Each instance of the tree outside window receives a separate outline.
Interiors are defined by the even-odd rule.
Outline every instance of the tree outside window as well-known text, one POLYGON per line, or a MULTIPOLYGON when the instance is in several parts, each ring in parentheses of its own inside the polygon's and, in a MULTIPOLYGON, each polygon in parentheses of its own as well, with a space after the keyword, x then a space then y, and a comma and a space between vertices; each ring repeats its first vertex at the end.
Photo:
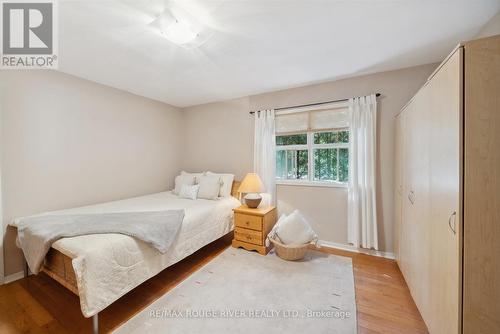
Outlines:
POLYGON ((276 136, 276 162, 277 180, 285 180, 310 181, 324 183, 346 183, 348 179, 349 147, 349 132, 346 128, 342 130, 309 132, 293 134, 280 135, 276 136))

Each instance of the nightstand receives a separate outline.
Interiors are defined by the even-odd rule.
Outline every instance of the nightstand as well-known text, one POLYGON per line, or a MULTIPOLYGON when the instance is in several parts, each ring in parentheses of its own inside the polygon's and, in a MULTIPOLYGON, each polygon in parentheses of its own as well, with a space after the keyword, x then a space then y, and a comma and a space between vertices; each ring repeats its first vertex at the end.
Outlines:
POLYGON ((236 248, 241 247, 247 250, 257 250, 261 255, 266 255, 272 246, 266 248, 265 241, 268 234, 276 223, 277 212, 276 207, 270 206, 263 208, 255 208, 257 209, 248 208, 245 204, 235 209, 234 210, 234 223, 235 227, 234 232, 234 238, 231 245, 236 248))

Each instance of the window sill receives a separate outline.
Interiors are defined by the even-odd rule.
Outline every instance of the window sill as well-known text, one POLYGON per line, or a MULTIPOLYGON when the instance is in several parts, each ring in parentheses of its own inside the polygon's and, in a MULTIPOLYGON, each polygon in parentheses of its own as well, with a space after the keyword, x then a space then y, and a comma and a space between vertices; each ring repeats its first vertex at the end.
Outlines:
POLYGON ((286 180, 276 180, 276 185, 294 186, 315 187, 341 188, 348 188, 348 187, 347 183, 330 182, 308 181, 286 180))

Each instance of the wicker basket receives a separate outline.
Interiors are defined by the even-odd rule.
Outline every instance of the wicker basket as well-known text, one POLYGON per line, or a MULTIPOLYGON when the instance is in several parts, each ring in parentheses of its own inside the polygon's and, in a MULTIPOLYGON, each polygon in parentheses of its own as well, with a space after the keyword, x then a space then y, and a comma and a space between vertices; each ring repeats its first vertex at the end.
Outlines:
POLYGON ((285 260, 293 261, 303 259, 310 243, 302 245, 285 245, 283 244, 275 238, 269 236, 269 239, 273 244, 276 250, 277 255, 281 258, 285 260))

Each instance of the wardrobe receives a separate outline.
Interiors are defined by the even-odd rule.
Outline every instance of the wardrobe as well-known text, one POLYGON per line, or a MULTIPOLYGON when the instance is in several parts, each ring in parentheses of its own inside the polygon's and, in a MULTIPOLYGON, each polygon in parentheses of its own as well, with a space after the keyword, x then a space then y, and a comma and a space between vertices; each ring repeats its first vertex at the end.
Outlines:
POLYGON ((395 145, 395 249, 396 259, 414 300, 431 334, 477 333, 481 334, 500 333, 500 35, 462 43, 448 56, 396 118, 395 145))

